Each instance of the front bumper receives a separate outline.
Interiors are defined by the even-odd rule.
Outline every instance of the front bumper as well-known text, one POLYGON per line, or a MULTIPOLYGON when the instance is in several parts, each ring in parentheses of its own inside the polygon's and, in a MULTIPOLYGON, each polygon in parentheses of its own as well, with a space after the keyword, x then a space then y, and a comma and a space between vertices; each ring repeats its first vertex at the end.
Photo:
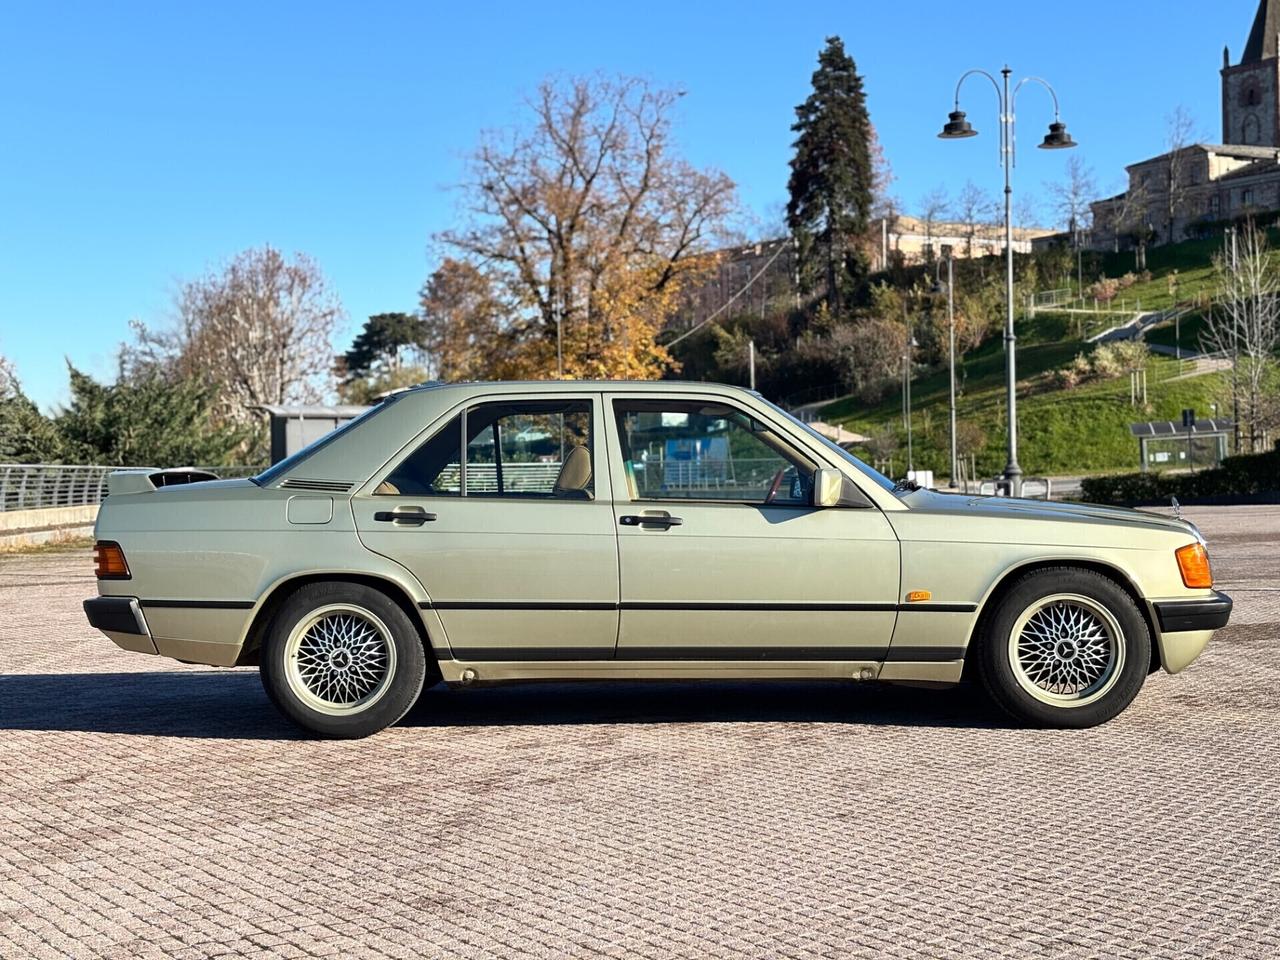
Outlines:
POLYGON ((1158 626, 1157 637, 1161 664, 1166 672, 1173 674, 1178 673, 1199 657, 1217 629, 1225 626, 1229 619, 1233 603, 1229 596, 1215 591, 1212 597, 1189 600, 1154 600, 1151 605, 1158 626))
POLYGON ((154 654, 158 652, 137 599, 132 597, 100 597, 83 601, 83 608, 91 626, 101 631, 121 648, 129 651, 154 654))
POLYGON ((1227 624, 1233 607, 1233 601, 1228 595, 1215 591, 1214 598, 1183 601, 1161 601, 1153 604, 1161 633, 1177 633, 1220 629, 1227 624))

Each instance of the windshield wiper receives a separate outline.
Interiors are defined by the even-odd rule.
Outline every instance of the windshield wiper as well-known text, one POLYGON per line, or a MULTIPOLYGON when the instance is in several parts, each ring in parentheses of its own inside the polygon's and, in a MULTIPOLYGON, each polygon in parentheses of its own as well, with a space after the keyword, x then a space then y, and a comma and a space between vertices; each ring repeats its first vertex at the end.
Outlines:
POLYGON ((895 482, 893 489, 894 492, 914 492, 923 488, 919 483, 912 479, 903 478, 895 482))

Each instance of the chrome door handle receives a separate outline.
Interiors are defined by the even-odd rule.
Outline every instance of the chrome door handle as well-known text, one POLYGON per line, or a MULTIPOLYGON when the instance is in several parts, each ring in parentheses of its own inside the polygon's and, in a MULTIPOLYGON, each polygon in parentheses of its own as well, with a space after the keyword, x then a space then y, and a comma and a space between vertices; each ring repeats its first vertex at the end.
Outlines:
POLYGON ((624 515, 619 518, 620 524, 624 526, 660 526, 664 528, 683 525, 683 518, 667 515, 624 515))
POLYGON ((437 519, 436 514, 423 511, 409 512, 387 511, 379 511, 374 513, 374 521, 404 523, 414 525, 421 525, 427 522, 431 522, 437 519))

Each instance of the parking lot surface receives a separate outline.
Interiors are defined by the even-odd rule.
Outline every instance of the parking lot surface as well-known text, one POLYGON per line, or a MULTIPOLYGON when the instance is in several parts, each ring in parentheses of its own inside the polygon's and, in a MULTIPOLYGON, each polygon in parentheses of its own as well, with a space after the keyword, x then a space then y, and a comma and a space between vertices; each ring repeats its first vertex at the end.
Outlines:
POLYGON ((552 685, 428 692, 400 726, 363 742, 305 741, 268 704, 254 670, 213 670, 122 652, 86 625, 79 603, 95 592, 87 550, 0 558, 0 957, 400 956, 405 957, 1280 957, 1280 507, 1186 509, 1208 536, 1220 587, 1236 597, 1235 615, 1201 660, 1180 676, 1154 675, 1129 711, 1105 727, 1083 732, 1029 731, 1010 727, 974 694, 835 684, 552 685))

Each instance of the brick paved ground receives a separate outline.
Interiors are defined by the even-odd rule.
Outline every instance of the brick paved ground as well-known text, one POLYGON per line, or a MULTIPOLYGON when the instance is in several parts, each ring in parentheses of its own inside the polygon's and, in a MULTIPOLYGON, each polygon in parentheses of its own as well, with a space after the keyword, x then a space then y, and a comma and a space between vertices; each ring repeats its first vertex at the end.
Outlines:
POLYGON ((301 741, 271 710, 252 671, 212 671, 120 652, 84 624, 79 601, 94 591, 84 552, 0 558, 0 957, 327 956, 670 957, 1280 957, 1280 689, 1280 507, 1188 510, 1210 537, 1221 584, 1237 598, 1236 616, 1202 660, 1181 677, 1154 676, 1129 712, 1104 728, 1081 733, 1012 730, 967 694, 820 685, 552 686, 429 693, 401 727, 361 743, 301 741))

